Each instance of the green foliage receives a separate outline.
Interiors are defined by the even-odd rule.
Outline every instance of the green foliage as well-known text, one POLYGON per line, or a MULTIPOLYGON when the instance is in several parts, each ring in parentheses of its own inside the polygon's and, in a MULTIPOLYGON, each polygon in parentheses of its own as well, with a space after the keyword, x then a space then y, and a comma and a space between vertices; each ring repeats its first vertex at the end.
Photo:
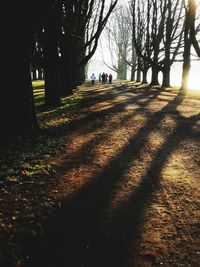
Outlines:
POLYGON ((64 97, 61 100, 61 105, 53 108, 47 108, 44 104, 44 82, 33 82, 34 90, 34 95, 36 102, 37 117, 42 130, 40 135, 26 137, 25 139, 18 137, 14 142, 9 144, 7 147, 0 150, 0 163, 1 167, 0 174, 0 183, 6 182, 13 183, 23 183, 24 180, 28 178, 35 179, 41 176, 48 176, 52 171, 51 166, 47 163, 49 158, 62 150, 64 143, 64 131, 66 128, 68 123, 73 115, 79 107, 80 95, 77 90, 72 96, 64 97))

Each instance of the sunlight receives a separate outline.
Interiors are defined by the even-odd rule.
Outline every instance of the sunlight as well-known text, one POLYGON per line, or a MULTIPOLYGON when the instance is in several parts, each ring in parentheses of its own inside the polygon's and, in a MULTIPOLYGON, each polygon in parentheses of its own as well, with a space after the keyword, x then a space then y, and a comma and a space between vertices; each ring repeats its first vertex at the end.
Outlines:
POLYGON ((191 72, 191 74, 188 81, 188 90, 191 91, 195 91, 195 92, 200 94, 200 76, 198 75, 192 74, 191 72))
POLYGON ((189 76, 188 85, 188 90, 190 91, 194 91, 196 93, 200 94, 200 80, 199 69, 200 63, 199 61, 197 62, 192 62, 189 76))

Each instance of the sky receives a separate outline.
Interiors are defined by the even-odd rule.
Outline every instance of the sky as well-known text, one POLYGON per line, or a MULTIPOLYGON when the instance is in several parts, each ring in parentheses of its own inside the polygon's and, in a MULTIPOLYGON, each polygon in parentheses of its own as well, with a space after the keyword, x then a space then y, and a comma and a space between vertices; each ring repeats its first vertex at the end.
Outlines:
MULTIPOLYGON (((104 63, 102 57, 102 48, 103 46, 103 51, 104 61, 106 61, 106 63, 111 64, 110 55, 109 49, 107 47, 105 41, 105 35, 103 31, 103 33, 97 49, 94 55, 90 61, 88 68, 88 76, 89 78, 93 72, 98 78, 99 73, 105 72, 109 74, 111 73, 113 75, 113 79, 116 79, 116 73, 108 68, 104 63)), ((191 63, 191 68, 190 72, 189 85, 190 89, 198 89, 200 92, 200 61, 196 61, 191 63)), ((182 70, 182 63, 176 63, 172 65, 171 72, 171 85, 174 86, 180 86, 181 84, 182 70)), ((150 71, 148 74, 148 81, 150 81, 150 71)), ((130 79, 130 72, 128 72, 128 75, 127 79, 130 79)), ((161 83, 161 76, 162 78, 161 74, 159 79, 161 83)), ((122 1, 124 2, 124 3, 128 1, 126 0, 122 1)))
MULTIPOLYGON (((99 73, 105 72, 109 74, 111 73, 113 75, 113 79, 116 79, 116 73, 108 68, 103 62, 102 57, 101 51, 99 46, 95 54, 91 60, 89 64, 88 71, 88 76, 89 78, 93 72, 98 78, 99 73)), ((189 85, 191 89, 198 89, 198 87, 200 92, 200 61, 196 61, 191 63, 191 68, 190 72, 189 85)), ((174 86, 180 86, 181 84, 182 70, 182 63, 176 63, 172 65, 171 72, 171 85, 174 86)), ((105 57, 104 55, 104 60, 106 57, 106 53, 108 56, 109 52, 105 47, 104 51, 105 57)), ((150 73, 149 71, 148 77, 148 81, 150 81, 150 73)), ((161 83, 162 76, 160 75, 159 79, 161 83)), ((130 79, 130 71, 127 78, 130 79)), ((109 56, 106 58, 109 59, 109 56)))

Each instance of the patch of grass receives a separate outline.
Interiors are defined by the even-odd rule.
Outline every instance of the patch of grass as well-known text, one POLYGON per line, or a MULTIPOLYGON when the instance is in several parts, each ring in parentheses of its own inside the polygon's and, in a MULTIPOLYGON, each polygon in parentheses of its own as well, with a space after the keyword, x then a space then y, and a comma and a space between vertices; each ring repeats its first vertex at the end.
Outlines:
POLYGON ((13 142, 8 145, 6 149, 5 148, 0 150, 0 163, 1 167, 0 174, 0 183, 7 182, 15 184, 24 182, 24 177, 32 179, 39 179, 40 175, 47 176, 50 172, 50 166, 46 163, 46 159, 58 152, 61 151, 64 146, 64 141, 65 137, 64 132, 74 113, 78 110, 80 102, 80 96, 79 91, 75 91, 73 95, 61 98, 61 105, 57 107, 51 108, 45 107, 44 102, 44 81, 33 82, 34 92, 34 98, 40 102, 36 102, 36 107, 38 120, 42 130, 40 134, 23 138, 19 137, 13 142), (40 89, 37 89, 39 85, 40 89))
MULTIPOLYGON (((54 182, 54 168, 50 162, 54 158, 65 148, 66 130, 70 121, 79 108, 81 97, 79 92, 81 88, 75 91, 73 95, 61 98, 61 105, 56 107, 49 108, 44 105, 44 81, 35 81, 33 84, 37 115, 38 120, 41 130, 39 133, 24 137, 19 137, 5 148, 0 148, 0 192, 1 196, 0 201, 0 240, 6 244, 4 248, 0 248, 0 266, 3 261, 5 257, 15 261, 21 257, 17 242, 10 237, 21 235, 21 231, 22 225, 16 223, 16 219, 27 218, 22 220, 27 223, 29 217, 32 225, 37 221, 37 216, 43 216, 44 210, 47 211, 54 204, 44 191, 54 182)), ((28 226, 23 226, 24 229, 28 226)))

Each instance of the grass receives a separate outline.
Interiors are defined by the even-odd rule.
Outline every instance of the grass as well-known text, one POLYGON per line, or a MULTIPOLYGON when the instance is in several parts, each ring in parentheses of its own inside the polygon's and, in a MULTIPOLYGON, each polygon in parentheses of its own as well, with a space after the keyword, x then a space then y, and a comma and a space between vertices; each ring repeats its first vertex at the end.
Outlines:
POLYGON ((37 81, 33 82, 34 94, 36 104, 37 116, 39 124, 42 130, 41 133, 33 136, 19 137, 5 148, 0 149, 0 163, 1 167, 0 174, 0 184, 8 184, 14 186, 19 185, 25 182, 33 182, 41 177, 49 176, 53 170, 49 164, 47 159, 59 152, 63 149, 65 141, 65 135, 64 133, 68 123, 75 112, 78 110, 80 102, 80 95, 78 90, 71 96, 61 98, 61 105, 50 109, 44 106, 44 81, 37 81))
MULTIPOLYGON (((50 164, 50 160, 61 152, 65 148, 66 132, 68 124, 73 116, 79 108, 81 99, 79 90, 74 91, 73 95, 61 98, 61 105, 53 108, 49 108, 44 105, 44 81, 37 81, 33 83, 35 101, 36 105, 37 117, 41 130, 39 133, 24 137, 18 137, 6 147, 0 149, 0 192, 1 196, 0 201, 0 265, 7 266, 11 263, 16 262, 17 267, 19 262, 18 260, 21 256, 20 250, 14 236, 23 236, 26 226, 15 223, 17 218, 29 218, 29 220, 37 221, 35 217, 39 212, 41 205, 41 210, 50 208, 53 203, 48 198, 45 191, 54 176, 54 167, 50 164), (39 202, 37 206, 34 205, 35 202, 39 202)), ((28 229, 31 231, 34 233, 34 229, 28 229)))

